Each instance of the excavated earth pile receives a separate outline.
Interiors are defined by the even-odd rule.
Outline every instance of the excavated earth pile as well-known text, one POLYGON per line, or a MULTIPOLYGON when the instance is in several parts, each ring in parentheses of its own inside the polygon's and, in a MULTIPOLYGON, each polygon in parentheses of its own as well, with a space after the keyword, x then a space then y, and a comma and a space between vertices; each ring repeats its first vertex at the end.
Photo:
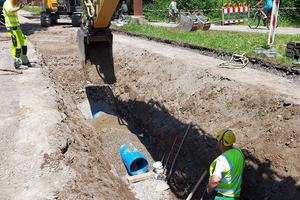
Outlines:
MULTIPOLYGON (((62 156, 53 155, 53 159, 59 159, 78 172, 78 177, 59 192, 60 199, 71 199, 76 196, 80 199, 100 199, 104 196, 113 199, 134 199, 133 195, 120 178, 126 171, 121 159, 116 159, 122 141, 127 141, 128 134, 122 134, 122 129, 106 126, 97 127, 96 119, 88 121, 77 107, 87 99, 95 102, 102 101, 109 105, 120 121, 116 124, 115 119, 103 119, 103 123, 120 125, 125 124, 135 137, 130 142, 143 144, 146 148, 139 148, 142 154, 150 156, 153 161, 161 160, 164 154, 168 154, 176 135, 181 140, 189 122, 193 124, 184 143, 175 166, 170 183, 173 199, 185 199, 204 171, 215 158, 221 153, 217 146, 214 138, 220 129, 231 128, 237 137, 236 147, 241 148, 245 155, 246 162, 242 187, 242 199, 270 199, 274 200, 297 199, 300 194, 299 124, 300 116, 300 95, 298 91, 298 71, 277 64, 267 63, 255 58, 251 64, 242 70, 224 69, 217 68, 217 64, 230 59, 230 55, 225 52, 193 48, 174 42, 160 40, 159 42, 120 33, 114 33, 113 51, 115 67, 116 83, 110 85, 104 84, 99 75, 93 72, 93 65, 83 69, 79 62, 76 43, 76 29, 65 25, 60 25, 37 31, 31 26, 25 26, 25 33, 41 54, 50 71, 50 75, 58 95, 58 109, 63 112, 65 117, 61 124, 61 131, 66 136, 62 139, 61 150, 62 156)), ((193 197, 199 199, 208 181, 207 176, 193 197)), ((176 153, 179 141, 174 148, 176 153)))

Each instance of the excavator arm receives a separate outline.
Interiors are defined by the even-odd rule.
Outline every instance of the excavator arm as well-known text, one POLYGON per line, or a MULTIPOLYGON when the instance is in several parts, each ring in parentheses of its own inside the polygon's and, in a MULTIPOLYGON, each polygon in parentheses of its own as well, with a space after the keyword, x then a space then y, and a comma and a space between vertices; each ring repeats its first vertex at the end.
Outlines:
POLYGON ((112 50, 112 46, 113 36, 110 29, 110 21, 117 6, 120 0, 87 0, 85 3, 88 15, 83 18, 81 28, 77 32, 77 40, 80 60, 83 67, 86 68, 96 68, 97 72, 104 82, 110 84, 115 82, 116 80, 114 72, 114 68, 112 50))
POLYGON ((87 0, 85 3, 86 7, 87 7, 88 17, 92 19, 94 23, 93 26, 93 28, 103 28, 107 27, 116 8, 119 2, 118 0, 99 0, 95 1, 91 0, 87 0))

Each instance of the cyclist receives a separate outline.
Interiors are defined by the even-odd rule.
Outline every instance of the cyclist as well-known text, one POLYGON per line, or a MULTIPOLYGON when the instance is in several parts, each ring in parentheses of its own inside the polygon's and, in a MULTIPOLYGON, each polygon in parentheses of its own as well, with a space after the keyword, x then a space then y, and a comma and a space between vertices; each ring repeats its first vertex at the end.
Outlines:
POLYGON ((172 13, 175 12, 175 11, 177 8, 175 0, 172 0, 168 8, 168 10, 171 6, 172 8, 173 9, 169 10, 169 14, 171 18, 172 17, 172 13))
POLYGON ((126 5, 125 1, 121 2, 123 3, 120 9, 118 10, 121 10, 121 14, 123 21, 124 19, 124 14, 127 14, 128 10, 127 3, 126 5))
POLYGON ((264 7, 260 9, 261 12, 264 17, 263 20, 264 24, 265 24, 267 17, 265 13, 272 8, 273 5, 272 0, 261 0, 253 7, 257 7, 262 1, 265 1, 264 7))

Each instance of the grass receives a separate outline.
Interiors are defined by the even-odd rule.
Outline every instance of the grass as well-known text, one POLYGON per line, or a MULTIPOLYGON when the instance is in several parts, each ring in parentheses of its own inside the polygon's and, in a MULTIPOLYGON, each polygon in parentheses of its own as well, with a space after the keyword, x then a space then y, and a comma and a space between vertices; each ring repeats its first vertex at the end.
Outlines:
POLYGON ((23 9, 23 10, 31 12, 40 13, 41 13, 45 10, 44 9, 43 7, 32 6, 26 5, 23 9))
MULTIPOLYGON (((136 33, 167 39, 180 41, 192 44, 211 48, 215 48, 223 50, 229 52, 246 52, 245 56, 246 55, 250 55, 250 51, 260 47, 267 47, 269 33, 262 34, 262 33, 239 32, 235 31, 219 31, 215 30, 199 31, 192 31, 188 32, 180 31, 172 31, 170 27, 153 26, 148 24, 144 25, 140 25, 137 23, 130 24, 132 25, 127 24, 117 28, 124 29, 131 32, 136 33)), ((285 53, 286 45, 288 41, 300 41, 300 34, 294 35, 282 35, 276 34, 274 42, 272 48, 278 48, 277 52, 283 56, 283 57, 266 58, 265 56, 260 56, 272 61, 276 61, 280 63, 291 65, 294 60, 289 58, 285 57, 285 53)))

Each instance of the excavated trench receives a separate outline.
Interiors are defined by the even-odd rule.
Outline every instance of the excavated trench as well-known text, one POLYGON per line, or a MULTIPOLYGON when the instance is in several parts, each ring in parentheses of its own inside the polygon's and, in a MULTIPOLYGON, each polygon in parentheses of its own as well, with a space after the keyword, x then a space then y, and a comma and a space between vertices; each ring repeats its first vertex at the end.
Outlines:
MULTIPOLYGON (((299 128, 298 124, 300 117, 299 97, 296 93, 299 79, 299 70, 253 57, 250 58, 251 63, 239 73, 225 69, 216 69, 216 65, 222 60, 228 61, 232 53, 161 39, 115 30, 113 50, 116 82, 110 85, 103 84, 102 78, 89 67, 85 69, 81 68, 76 54, 73 50, 76 46, 75 34, 69 30, 70 34, 65 41, 69 49, 56 52, 43 47, 38 38, 47 38, 46 32, 36 33, 29 38, 44 56, 45 63, 50 68, 50 74, 60 98, 58 102, 59 108, 66 116, 64 123, 74 127, 79 126, 80 137, 88 140, 96 138, 95 146, 115 168, 121 178, 127 173, 120 157, 119 151, 122 144, 132 142, 142 154, 149 158, 150 168, 153 161, 158 161, 167 156, 176 136, 181 140, 189 122, 193 124, 179 154, 170 183, 171 199, 185 199, 209 164, 221 153, 216 145, 214 137, 220 129, 229 128, 235 132, 237 139, 236 146, 242 149, 245 156, 245 167, 242 188, 242 199, 297 199, 300 193, 299 158, 299 128), (103 114, 92 120, 91 113, 98 105, 100 101, 103 114), (275 81, 288 84, 288 89, 283 85, 274 88, 275 81), (75 110, 81 108, 83 115, 75 110), (86 120, 93 124, 92 129, 86 120), (253 82, 246 78, 253 77, 253 82), (263 78, 258 82, 257 77, 263 78)), ((193 197, 198 200, 208 181, 207 176, 193 197)), ((47 30, 50 38, 63 31, 57 29, 47 30)), ((75 148, 75 142, 68 142, 68 152, 75 148)), ((100 170, 99 174, 93 174, 89 176, 103 176, 106 170, 100 170)), ((66 188, 71 190, 79 182, 66 188)), ((173 151, 178 149, 179 141, 173 151)), ((115 192, 120 190, 114 186, 115 192)), ((81 192, 73 190, 74 194, 81 192)), ((174 160, 174 153, 170 160, 174 160)), ((167 196, 157 198, 169 198, 167 196)))
MULTIPOLYGON (((193 126, 184 144, 176 165, 176 170, 170 181, 171 190, 176 197, 181 199, 186 197, 204 171, 209 165, 220 153, 215 144, 214 137, 218 130, 224 128, 230 128, 237 132, 237 144, 243 151, 246 157, 246 162, 242 195, 243 199, 281 199, 287 195, 291 197, 299 194, 297 167, 286 169, 286 165, 293 160, 290 155, 297 155, 298 128, 296 123, 299 118, 299 101, 290 96, 279 94, 275 90, 270 91, 263 86, 240 83, 225 76, 221 76, 208 70, 194 69, 182 54, 182 59, 169 59, 167 55, 158 55, 153 47, 153 53, 144 47, 132 51, 124 49, 128 47, 117 44, 114 53, 117 83, 107 88, 94 88, 91 96, 95 95, 102 100, 106 98, 115 99, 112 104, 121 118, 132 122, 142 130, 143 137, 147 137, 150 142, 150 149, 155 149, 152 156, 154 160, 160 160, 170 148, 176 135, 183 137, 184 130, 189 122, 193 122, 193 126), (293 175, 285 177, 290 172, 295 173, 295 178, 293 175), (291 191, 286 192, 289 187, 295 188, 291 191)), ((290 67, 268 62, 252 57, 250 67, 254 69, 263 66, 260 70, 269 73, 295 81, 299 80, 299 71, 290 67)), ((213 57, 228 60, 231 55, 221 51, 192 46, 174 41, 162 41, 171 44, 173 48, 180 47, 196 49, 202 53, 213 57)), ((198 191, 204 191, 205 184, 203 182, 198 191)), ((150 38, 150 40, 162 42, 159 38, 150 38)), ((137 35, 127 33, 134 40, 137 35)), ((89 74, 90 81, 93 82, 93 75, 89 74)), ((200 197, 199 192, 194 197, 200 197)), ((192 52, 188 50, 188 55, 192 52)))

